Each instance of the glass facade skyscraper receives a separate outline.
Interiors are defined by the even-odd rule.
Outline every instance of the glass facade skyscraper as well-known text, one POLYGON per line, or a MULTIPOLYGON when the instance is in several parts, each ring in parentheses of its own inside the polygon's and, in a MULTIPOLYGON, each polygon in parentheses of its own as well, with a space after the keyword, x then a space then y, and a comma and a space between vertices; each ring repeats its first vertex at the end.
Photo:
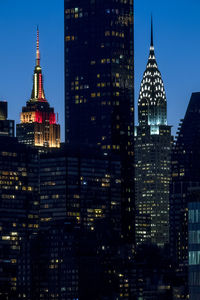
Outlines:
POLYGON ((68 179, 67 200, 67 212, 69 217, 77 220, 84 229, 84 237, 87 241, 87 246, 81 256, 85 257, 80 263, 80 299, 106 298, 113 299, 120 297, 127 300, 131 297, 132 289, 130 270, 134 239, 134 178, 133 169, 134 111, 134 64, 133 1, 93 0, 65 0, 65 140, 68 146, 74 149, 75 158, 67 160, 68 179), (92 278, 99 278, 100 274, 102 278, 97 281, 92 278), (96 264, 96 270, 92 267, 96 264))
POLYGON ((134 77, 133 62, 134 58, 133 37, 133 0, 125 1, 97 0, 93 1, 65 0, 65 123, 65 132, 66 142, 81 145, 88 145, 97 146, 104 150, 117 150, 130 148, 130 138, 133 134, 134 114, 134 77))
MULTIPOLYGON (((100 156, 105 155, 118 155, 118 160, 121 166, 121 179, 122 183, 120 192, 121 212, 122 220, 121 224, 122 230, 122 237, 129 240, 134 238, 134 223, 133 212, 134 206, 133 193, 134 189, 133 160, 134 103, 134 68, 133 15, 133 1, 89 0, 82 1, 78 0, 65 0, 65 137, 67 144, 71 145, 77 149, 85 147, 98 148, 100 156)), ((96 201, 94 197, 92 201, 96 201)))

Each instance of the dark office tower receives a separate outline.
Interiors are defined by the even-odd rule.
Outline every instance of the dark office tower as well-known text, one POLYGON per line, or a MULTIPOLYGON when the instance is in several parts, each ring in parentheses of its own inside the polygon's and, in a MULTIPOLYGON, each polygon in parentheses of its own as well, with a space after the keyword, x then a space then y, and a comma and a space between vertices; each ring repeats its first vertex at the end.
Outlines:
POLYGON ((41 205, 40 209, 41 215, 41 225, 45 225, 50 221, 65 219, 73 219, 75 223, 80 224, 84 227, 87 232, 95 231, 98 224, 105 224, 109 221, 113 231, 121 233, 121 198, 120 194, 121 190, 121 167, 117 158, 111 161, 108 156, 100 155, 93 150, 81 150, 80 152, 73 149, 65 149, 61 152, 41 155, 40 166, 40 191, 41 205))
POLYGON ((129 148, 130 137, 132 136, 134 123, 134 95, 133 84, 134 86, 133 45, 133 0, 127 1, 98 0, 94 1, 87 0, 83 1, 77 0, 65 0, 65 123, 65 134, 66 142, 71 144, 99 146, 104 150, 116 150, 129 148))
POLYGON ((65 0, 65 123, 65 137, 67 143, 78 148, 88 147, 99 148, 100 152, 106 155, 110 152, 119 154, 119 160, 122 169, 121 210, 123 218, 122 224, 122 237, 128 240, 134 237, 133 218, 133 144, 134 114, 134 60, 133 53, 134 49, 133 40, 133 1, 123 1, 99 0, 93 1, 87 0, 83 1, 77 0, 65 0))
POLYGON ((14 135, 14 120, 7 120, 7 102, 5 101, 0 101, 0 136, 8 136, 13 137, 14 135))
POLYGON ((189 287, 189 299, 194 300, 198 299, 198 298, 200 294, 200 280, 199 276, 200 272, 200 186, 196 185, 198 186, 194 186, 189 189, 188 206, 188 242, 189 264, 189 281, 188 279, 189 287))
POLYGON ((176 141, 174 146, 172 158, 172 180, 170 198, 170 237, 171 253, 176 263, 177 263, 178 273, 182 279, 182 286, 184 287, 185 299, 187 296, 187 286, 185 283, 187 282, 188 252, 188 204, 190 197, 190 190, 195 185, 200 186, 200 106, 200 93, 193 93, 190 100, 185 116, 180 125, 176 141))
POLYGON ((32 270, 30 252, 32 238, 38 230, 39 220, 38 215, 39 209, 38 194, 38 157, 35 149, 28 149, 26 145, 19 144, 16 138, 5 136, 0 136, 0 260, 1 264, 0 271, 0 299, 7 299, 11 300, 20 299, 31 299, 32 274, 32 270))
POLYGON ((39 32, 37 29, 37 41, 36 60, 36 64, 34 72, 33 81, 33 87, 32 91, 31 98, 22 109, 21 118, 21 124, 17 124, 17 135, 19 142, 39 147, 60 148, 60 126, 57 122, 56 117, 54 112, 54 108, 50 107, 50 106, 45 97, 43 85, 43 79, 42 70, 40 64, 39 38, 39 32))
MULTIPOLYGON (((131 295, 131 281, 130 270, 132 254, 132 247, 123 244, 121 238, 122 233, 121 196, 121 188, 122 184, 121 175, 121 165, 118 159, 118 155, 111 158, 93 149, 76 149, 68 147, 53 153, 49 153, 41 155, 40 166, 40 196, 41 228, 45 229, 50 227, 52 222, 66 222, 77 225, 81 230, 78 240, 78 259, 79 293, 80 299, 116 299, 121 293, 124 299, 130 299, 131 295)), ((56 285, 60 284, 56 278, 55 283, 46 295, 56 289, 56 285)), ((57 243, 62 243, 62 236, 55 235, 58 240, 57 243)), ((47 276, 44 286, 48 286, 50 281, 47 276)), ((53 242, 50 251, 58 253, 58 249, 53 249, 53 242)), ((56 270, 48 270, 49 274, 54 272, 55 275, 56 270)), ((61 269, 60 278, 65 277, 61 269)), ((51 256, 46 248, 46 255, 51 256)))
POLYGON ((139 124, 136 128, 135 137, 135 154, 136 206, 137 213, 136 222, 136 236, 137 244, 145 242, 150 242, 162 247, 169 242, 169 194, 170 172, 171 127, 167 125, 167 105, 166 96, 162 79, 161 74, 158 68, 155 56, 153 40, 153 27, 151 27, 151 39, 150 52, 147 66, 142 79, 138 104, 138 118, 139 124))

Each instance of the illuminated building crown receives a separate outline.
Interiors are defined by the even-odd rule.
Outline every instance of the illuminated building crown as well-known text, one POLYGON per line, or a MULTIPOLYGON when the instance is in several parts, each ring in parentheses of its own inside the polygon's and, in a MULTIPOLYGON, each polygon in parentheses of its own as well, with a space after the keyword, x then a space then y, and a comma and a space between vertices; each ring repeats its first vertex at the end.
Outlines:
POLYGON ((20 117, 21 123, 17 125, 17 135, 19 142, 39 147, 58 148, 60 147, 60 126, 57 122, 55 113, 54 108, 50 106, 45 97, 43 86, 43 82, 42 71, 40 64, 39 38, 39 31, 37 27, 37 37, 36 60, 36 65, 34 71, 33 83, 33 87, 32 94, 30 100, 26 102, 26 106, 22 107, 22 112, 20 117))
POLYGON ((144 71, 143 78, 141 84, 139 97, 138 104, 138 120, 140 125, 167 125, 167 106, 166 95, 162 78, 159 70, 157 64, 155 56, 153 38, 153 23, 151 18, 151 39, 150 52, 145 72, 144 71))

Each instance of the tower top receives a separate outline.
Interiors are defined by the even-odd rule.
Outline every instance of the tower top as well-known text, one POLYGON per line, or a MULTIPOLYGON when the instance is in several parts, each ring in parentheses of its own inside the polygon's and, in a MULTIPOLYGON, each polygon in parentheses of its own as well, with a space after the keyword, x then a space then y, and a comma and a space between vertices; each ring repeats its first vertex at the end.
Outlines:
POLYGON ((36 51, 36 66, 40 66, 40 57, 39 42, 39 28, 37 25, 37 36, 36 51))
POLYGON ((153 38, 153 17, 151 14, 151 47, 154 47, 153 38))
POLYGON ((30 101, 36 101, 44 102, 48 101, 46 100, 43 86, 43 81, 42 70, 40 64, 40 59, 39 40, 39 29, 37 25, 37 32, 36 51, 36 62, 33 79, 33 87, 30 101))
POLYGON ((151 15, 151 36, 150 49, 149 56, 145 72, 144 71, 143 78, 141 84, 140 93, 138 103, 139 108, 138 112, 138 116, 139 124, 152 125, 167 125, 167 104, 165 91, 163 82, 161 74, 158 67, 155 55, 153 37, 153 18, 151 15))
MULTIPOLYGON (((43 80, 42 69, 40 65, 39 37, 39 30, 37 26, 36 54, 36 61, 33 76, 33 84, 32 93, 30 99, 26 102, 26 106, 23 106, 20 119, 21 119, 21 124, 17 124, 17 136, 20 143, 28 144, 37 147, 60 148, 60 126, 57 122, 55 113, 53 107, 50 107, 50 105, 46 99, 43 86, 43 80)), ((40 149, 39 151, 44 151, 40 149)))

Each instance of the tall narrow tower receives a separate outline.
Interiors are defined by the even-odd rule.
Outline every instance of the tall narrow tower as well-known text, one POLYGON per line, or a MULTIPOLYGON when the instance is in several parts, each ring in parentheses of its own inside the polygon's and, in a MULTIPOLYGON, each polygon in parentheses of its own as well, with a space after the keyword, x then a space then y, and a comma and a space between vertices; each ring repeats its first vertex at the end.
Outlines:
POLYGON ((45 97, 43 85, 43 81, 42 70, 40 64, 39 36, 39 31, 37 28, 37 36, 36 59, 36 64, 34 72, 33 81, 33 87, 31 97, 31 99, 27 101, 26 106, 22 108, 21 119, 21 123, 17 125, 17 132, 16 132, 19 142, 35 146, 42 147, 53 147, 57 148, 60 147, 60 126, 57 122, 56 117, 54 112, 54 108, 50 107, 50 106, 45 97))
POLYGON ((139 124, 136 128, 135 133, 135 153, 136 205, 137 214, 136 221, 136 238, 137 244, 145 242, 150 242, 163 247, 169 240, 169 193, 170 171, 170 159, 171 137, 171 127, 167 125, 167 105, 166 96, 162 79, 161 74, 158 68, 155 56, 153 38, 153 24, 151 20, 151 41, 149 58, 147 64, 142 80, 141 85, 138 103, 138 120, 139 124))
POLYGON ((134 121, 134 48, 133 17, 133 0, 125 1, 101 0, 92 1, 90 0, 65 0, 65 135, 67 144, 73 146, 77 149, 82 149, 89 146, 93 149, 97 149, 99 154, 112 158, 117 155, 122 174, 120 179, 122 183, 121 197, 122 231, 121 236, 126 239, 133 238, 134 234, 133 222, 133 188, 134 190, 133 159, 134 121))
POLYGON ((67 143, 79 146, 87 145, 96 146, 104 151, 117 150, 124 148, 130 148, 130 141, 134 128, 134 54, 133 31, 133 0, 127 1, 98 0, 94 1, 86 0, 82 1, 78 0, 65 0, 65 134, 67 143))

